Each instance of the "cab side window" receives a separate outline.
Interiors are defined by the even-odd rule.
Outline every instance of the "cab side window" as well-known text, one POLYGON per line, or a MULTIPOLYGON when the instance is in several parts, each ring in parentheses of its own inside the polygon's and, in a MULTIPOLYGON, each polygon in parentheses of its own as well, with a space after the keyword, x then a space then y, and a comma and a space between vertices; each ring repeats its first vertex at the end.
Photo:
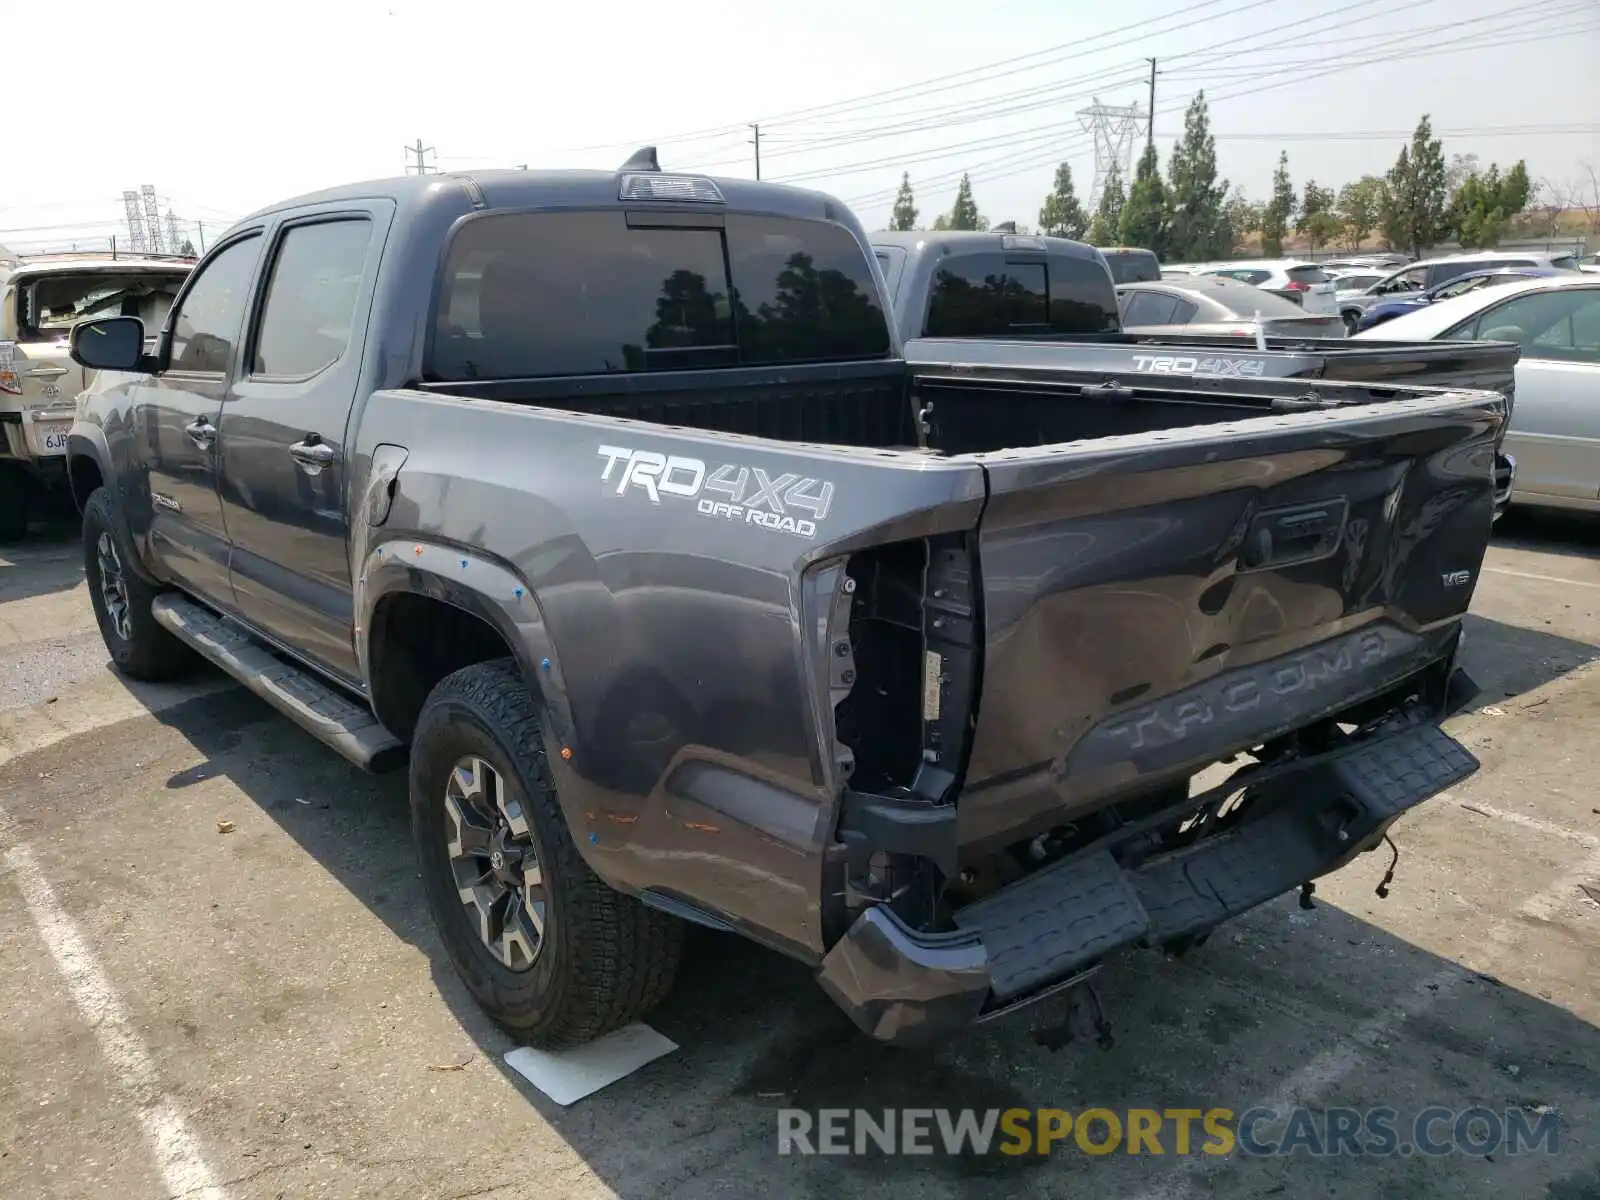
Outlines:
POLYGON ((198 272, 173 318, 170 348, 170 370, 191 373, 224 374, 240 334, 249 287, 261 243, 260 235, 252 235, 231 243, 198 272))
POLYGON ((1522 346, 1524 358, 1600 364, 1600 288, 1555 290, 1516 297, 1487 311, 1449 332, 1446 337, 1512 342, 1522 346))
POLYGON ((370 221, 360 217, 292 226, 282 236, 273 262, 252 355, 251 375, 295 379, 313 376, 339 360, 349 342, 371 231, 370 221))

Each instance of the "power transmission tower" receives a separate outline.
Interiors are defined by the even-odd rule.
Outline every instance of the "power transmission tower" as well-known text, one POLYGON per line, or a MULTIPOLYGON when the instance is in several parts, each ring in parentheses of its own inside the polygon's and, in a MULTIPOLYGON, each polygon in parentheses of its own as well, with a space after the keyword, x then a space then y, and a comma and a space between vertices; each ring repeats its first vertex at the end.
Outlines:
POLYGON ((141 192, 144 212, 147 242, 149 251, 153 253, 162 253, 164 250, 160 218, 154 185, 141 185, 141 192))
POLYGON ((433 147, 424 147, 422 139, 418 138, 414 146, 408 145, 404 148, 407 158, 406 174, 424 175, 438 173, 438 168, 429 164, 426 156, 436 154, 433 147))
POLYGON ((1114 166, 1126 186, 1131 173, 1133 149, 1142 113, 1138 104, 1123 106, 1102 105, 1096 97, 1092 105, 1078 111, 1081 127, 1093 136, 1095 160, 1094 175, 1086 207, 1092 212, 1098 205, 1107 180, 1114 166))
POLYGON ((143 217, 140 207, 139 193, 135 190, 123 190, 123 196, 129 239, 129 249, 135 253, 144 253, 147 249, 143 217))

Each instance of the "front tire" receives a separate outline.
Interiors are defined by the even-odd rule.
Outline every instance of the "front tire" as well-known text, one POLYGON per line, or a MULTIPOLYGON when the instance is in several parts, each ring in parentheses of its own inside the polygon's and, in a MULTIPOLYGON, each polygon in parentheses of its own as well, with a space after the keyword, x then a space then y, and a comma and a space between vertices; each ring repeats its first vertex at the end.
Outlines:
POLYGON ((413 739, 410 784, 413 835, 428 903, 450 959, 473 995, 495 1021, 519 1039, 550 1050, 584 1043, 640 1018, 667 995, 679 966, 684 938, 682 923, 606 886, 584 862, 568 830, 546 760, 537 706, 511 659, 465 667, 440 681, 424 704, 413 739))
POLYGON ((83 531, 86 576, 93 610, 107 649, 118 671, 132 679, 144 681, 168 680, 186 674, 198 664, 198 656, 153 619, 151 605, 160 591, 132 569, 133 554, 120 532, 109 490, 100 486, 90 496, 84 506, 83 531))
POLYGON ((1360 318, 1360 314, 1353 310, 1345 311, 1342 315, 1348 336, 1353 336, 1357 332, 1360 318))

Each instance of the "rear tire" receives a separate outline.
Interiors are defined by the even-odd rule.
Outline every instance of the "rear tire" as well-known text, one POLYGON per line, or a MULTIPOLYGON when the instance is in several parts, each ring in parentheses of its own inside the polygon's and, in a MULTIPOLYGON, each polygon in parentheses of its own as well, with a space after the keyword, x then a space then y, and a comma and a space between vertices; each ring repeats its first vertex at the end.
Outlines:
POLYGON ((196 654, 155 621, 150 608, 160 590, 132 571, 133 554, 121 532, 109 490, 100 486, 90 496, 84 506, 83 531, 86 575, 93 609, 107 649, 117 669, 132 680, 153 681, 173 679, 191 671, 200 662, 196 654))
POLYGON ((7 463, 0 463, 0 542, 18 542, 26 537, 29 521, 29 511, 32 493, 31 481, 22 470, 7 463))
POLYGON ((1348 310, 1341 314, 1347 331, 1347 335, 1352 336, 1357 332, 1359 322, 1360 314, 1352 310, 1348 310))
POLYGON ((673 983, 683 950, 682 923, 608 887, 580 856, 564 818, 547 763, 537 706, 512 660, 503 659, 463 668, 438 683, 423 706, 412 744, 410 791, 413 835, 428 902, 449 958, 475 998, 496 1022, 518 1039, 549 1049, 579 1045, 637 1020, 664 998, 673 983))

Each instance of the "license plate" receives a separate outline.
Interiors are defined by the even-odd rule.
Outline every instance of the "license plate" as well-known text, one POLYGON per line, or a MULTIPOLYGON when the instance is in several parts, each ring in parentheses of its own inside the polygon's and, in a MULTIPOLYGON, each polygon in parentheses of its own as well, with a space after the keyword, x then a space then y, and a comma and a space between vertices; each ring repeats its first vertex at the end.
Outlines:
POLYGON ((70 427, 65 424, 57 428, 43 427, 40 432, 40 442, 41 452, 45 454, 66 454, 70 427))

